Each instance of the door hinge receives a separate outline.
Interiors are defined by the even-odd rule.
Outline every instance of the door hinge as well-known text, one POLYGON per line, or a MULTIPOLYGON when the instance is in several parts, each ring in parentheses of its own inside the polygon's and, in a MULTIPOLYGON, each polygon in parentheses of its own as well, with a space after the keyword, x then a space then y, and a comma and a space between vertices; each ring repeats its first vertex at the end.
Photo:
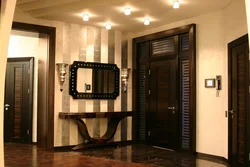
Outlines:
POLYGON ((30 74, 30 69, 28 69, 28 74, 30 74))
POLYGON ((30 90, 29 88, 28 91, 28 95, 30 91, 30 90))
POLYGON ((29 135, 29 130, 27 130, 27 135, 29 135))
POLYGON ((151 74, 151 70, 149 70, 149 76, 151 74))
POLYGON ((150 89, 148 93, 150 96, 151 92, 150 89))

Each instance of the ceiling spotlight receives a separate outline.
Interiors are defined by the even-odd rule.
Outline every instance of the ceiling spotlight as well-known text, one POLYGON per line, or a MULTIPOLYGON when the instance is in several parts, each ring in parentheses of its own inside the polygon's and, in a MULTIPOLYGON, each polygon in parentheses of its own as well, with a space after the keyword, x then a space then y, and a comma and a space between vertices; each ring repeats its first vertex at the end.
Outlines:
POLYGON ((177 7, 178 9, 180 5, 178 0, 175 0, 173 6, 173 8, 177 9, 177 7))
POLYGON ((110 23, 106 23, 106 29, 109 30, 111 29, 111 24, 110 23))
POLYGON ((88 14, 84 14, 83 17, 83 21, 89 21, 89 15, 88 14))
POLYGON ((131 13, 131 12, 130 8, 126 7, 124 10, 124 14, 126 15, 130 15, 131 13))
POLYGON ((149 25, 150 23, 150 19, 149 18, 145 18, 144 21, 144 25, 149 25))

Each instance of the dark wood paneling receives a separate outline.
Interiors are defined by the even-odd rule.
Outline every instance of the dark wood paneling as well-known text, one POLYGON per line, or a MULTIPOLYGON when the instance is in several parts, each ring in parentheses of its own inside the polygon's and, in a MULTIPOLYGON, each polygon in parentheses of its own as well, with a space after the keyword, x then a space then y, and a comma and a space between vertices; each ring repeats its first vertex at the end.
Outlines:
POLYGON ((190 46, 189 53, 190 71, 190 119, 191 117, 190 122, 191 140, 191 147, 190 151, 192 152, 196 152, 196 25, 193 25, 190 29, 188 33, 189 33, 189 48, 190 46))
POLYGON ((47 60, 48 65, 46 66, 47 68, 46 73, 47 71, 47 85, 48 85, 46 101, 47 105, 46 114, 41 118, 41 122, 38 122, 38 124, 46 124, 43 126, 44 130, 44 134, 39 134, 40 132, 38 131, 38 135, 45 136, 45 140, 41 140, 37 143, 41 142, 41 147, 48 150, 52 150, 54 146, 54 89, 55 69, 55 47, 56 33, 56 29, 53 27, 43 26, 30 24, 15 22, 13 22, 12 27, 12 29, 26 31, 36 32, 40 33, 47 34, 49 39, 49 49, 48 53, 49 53, 47 60))
POLYGON ((184 58, 180 59, 180 100, 180 104, 181 122, 181 148, 184 150, 189 150, 190 148, 191 142, 190 119, 190 109, 189 111, 190 105, 190 97, 189 99, 190 91, 190 84, 189 80, 190 76, 190 70, 189 72, 190 65, 189 60, 188 58, 182 59, 184 58))
POLYGON ((167 37, 168 37, 181 34, 188 33, 189 33, 192 27, 196 25, 194 24, 190 24, 188 25, 183 26, 176 28, 170 29, 168 30, 155 33, 148 35, 143 36, 136 38, 133 39, 133 43, 136 42, 134 43, 139 43, 147 41, 149 41, 162 38, 167 37))
POLYGON ((164 61, 150 63, 150 79, 149 83, 150 87, 149 102, 150 107, 148 112, 146 113, 147 117, 146 121, 148 130, 147 139, 149 143, 154 145, 168 148, 178 150, 179 144, 179 140, 178 136, 179 132, 178 117, 178 96, 177 85, 178 77, 177 79, 178 73, 178 56, 177 58, 164 61))
MULTIPOLYGON (((139 77, 137 72, 140 64, 143 62, 145 63, 151 61, 165 61, 163 60, 174 58, 174 55, 168 55, 168 58, 164 57, 164 55, 159 57, 150 59, 148 58, 140 59, 141 53, 140 48, 142 44, 155 40, 174 36, 178 37, 180 34, 184 39, 184 37, 188 38, 188 43, 182 43, 184 44, 182 48, 178 49, 178 57, 189 58, 190 68, 190 90, 189 88, 190 94, 189 98, 190 104, 189 110, 190 112, 190 127, 189 125, 190 133, 190 147, 189 152, 196 152, 196 34, 196 28, 195 24, 188 25, 172 29, 144 36, 133 39, 133 85, 132 83, 133 88, 133 92, 138 92, 133 94, 133 100, 132 107, 134 111, 137 111, 136 117, 133 117, 133 140, 138 142, 139 136, 139 130, 138 132, 139 122, 138 114, 139 112, 138 107, 138 103, 139 96, 138 91, 139 87, 139 77), (182 52, 179 51, 182 50, 182 52)), ((175 40, 175 45, 180 45, 179 39, 175 40)), ((144 53, 149 54, 150 49, 144 53)))
POLYGON ((248 143, 249 135, 248 131, 249 127, 249 60, 249 56, 248 35, 245 35, 232 42, 228 44, 228 93, 229 91, 228 98, 228 107, 229 111, 233 109, 233 113, 229 112, 228 117, 228 151, 229 163, 233 165, 242 166, 247 166, 249 161, 248 155, 249 151, 249 141, 248 143))
POLYGON ((33 90, 33 64, 34 58, 30 57, 26 58, 8 58, 6 78, 5 93, 5 103, 10 105, 8 112, 6 111, 4 116, 5 118, 5 135, 4 137, 6 142, 9 141, 17 141, 27 143, 32 143, 32 128, 33 94, 32 96, 33 90))

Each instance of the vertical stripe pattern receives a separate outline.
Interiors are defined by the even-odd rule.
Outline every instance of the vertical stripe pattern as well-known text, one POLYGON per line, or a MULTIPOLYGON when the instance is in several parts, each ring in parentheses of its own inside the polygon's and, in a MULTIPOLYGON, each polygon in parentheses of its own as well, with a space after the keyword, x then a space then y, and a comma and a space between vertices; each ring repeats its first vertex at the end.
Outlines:
MULTIPOLYGON (((57 60, 61 60, 65 63, 71 64, 75 61, 98 62, 116 64, 120 68, 128 68, 128 41, 126 40, 122 41, 122 33, 119 31, 108 31, 105 29, 81 25, 64 23, 60 25, 62 33, 61 41, 57 42, 60 47, 61 45, 61 54, 58 54, 57 60)), ((73 99, 69 94, 69 73, 67 73, 63 92, 59 92, 62 94, 61 107, 61 112, 113 112, 128 111, 128 104, 127 99, 129 99, 128 94, 120 91, 120 96, 118 96, 116 100, 91 100, 79 99, 81 100, 73 99)), ((78 133, 76 124, 68 120, 59 120, 59 118, 55 118, 57 125, 61 129, 55 131, 55 146, 62 146, 75 145, 83 141, 82 136, 78 133)), ((108 120, 104 118, 99 119, 84 119, 90 135, 97 138, 101 137, 106 132, 108 120)), ((130 124, 127 123, 127 119, 125 119, 118 125, 117 132, 112 140, 119 141, 126 141, 128 137, 129 133, 128 129, 130 124)), ((79 83, 87 83, 92 84, 92 71, 86 75, 82 75, 78 77, 79 83)), ((79 90, 84 88, 80 85, 79 90)))
MULTIPOLYGON (((79 35, 80 39, 79 44, 80 44, 79 49, 79 61, 86 61, 86 56, 87 52, 86 54, 87 47, 86 49, 87 43, 87 27, 85 26, 80 26, 80 31, 79 35)), ((86 100, 79 100, 78 105, 78 112, 86 112, 86 100)), ((82 142, 83 140, 80 134, 78 132, 78 143, 82 142)), ((80 79, 84 79, 84 77, 80 77, 82 78, 78 78, 80 79)), ((81 82, 83 82, 82 80, 81 82)))
MULTIPOLYGON (((128 68, 128 56, 127 52, 128 46, 128 42, 127 40, 123 40, 122 43, 122 59, 121 66, 122 70, 124 68, 128 68)), ((121 139, 122 141, 126 141, 127 139, 127 118, 126 118, 121 121, 121 139)), ((127 111, 127 92, 121 91, 121 111, 127 111)))
MULTIPOLYGON (((100 62, 101 58, 101 30, 97 28, 95 28, 94 37, 94 62, 100 62)), ((95 120, 94 118, 93 125, 94 123, 93 132, 94 132, 93 137, 99 138, 100 136, 100 119, 96 118, 95 120)), ((100 100, 93 100, 93 111, 96 112, 100 112, 100 100)))
MULTIPOLYGON (((63 28, 63 59, 62 59, 64 63, 66 63, 70 64, 70 43, 69 45, 70 39, 70 31, 71 25, 66 23, 65 24, 63 28)), ((62 93, 62 104, 63 104, 62 108, 62 112, 70 112, 70 97, 68 94, 69 90, 69 80, 66 79, 64 83, 64 89, 62 93)), ((62 124, 62 145, 69 145, 70 143, 70 137, 69 139, 70 133, 70 120, 64 120, 62 124)))
MULTIPOLYGON (((108 34, 108 63, 114 64, 115 54, 114 56, 115 50, 114 52, 115 36, 115 32, 113 31, 109 31, 108 34)), ((114 112, 114 101, 112 100, 108 100, 108 111, 110 112, 114 112)))

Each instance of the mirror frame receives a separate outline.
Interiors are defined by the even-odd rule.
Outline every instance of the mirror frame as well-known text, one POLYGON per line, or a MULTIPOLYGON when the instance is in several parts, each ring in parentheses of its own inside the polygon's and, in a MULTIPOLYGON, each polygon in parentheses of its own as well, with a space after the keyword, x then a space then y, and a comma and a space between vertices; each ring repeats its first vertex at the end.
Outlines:
POLYGON ((69 68, 70 73, 69 78, 69 93, 73 98, 74 99, 116 99, 117 96, 119 96, 119 84, 120 70, 117 66, 116 64, 98 63, 90 62, 74 61, 73 64, 71 64, 69 68), (114 85, 115 85, 113 93, 92 93, 78 92, 77 89, 77 73, 79 68, 98 69, 109 70, 113 70, 115 74, 115 81, 114 85))

